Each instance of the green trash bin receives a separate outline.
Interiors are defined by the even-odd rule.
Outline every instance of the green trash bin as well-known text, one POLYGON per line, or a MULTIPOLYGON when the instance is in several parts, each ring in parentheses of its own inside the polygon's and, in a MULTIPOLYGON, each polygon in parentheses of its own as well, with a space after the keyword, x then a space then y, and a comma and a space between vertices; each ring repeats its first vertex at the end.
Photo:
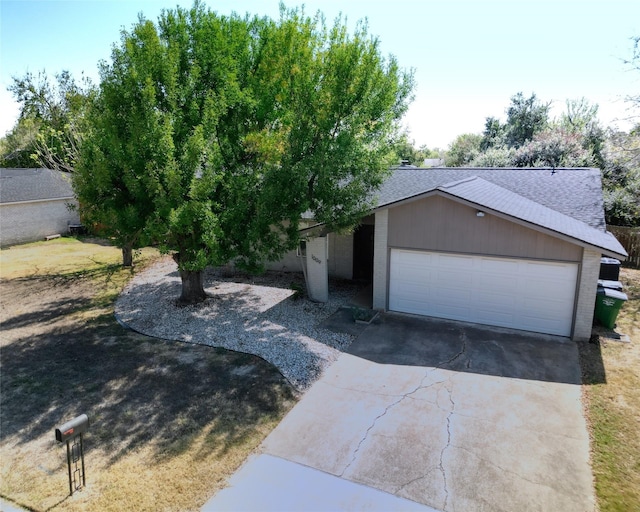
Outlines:
POLYGON ((619 312, 623 305, 628 299, 627 295, 620 291, 608 288, 599 287, 597 291, 595 313, 595 317, 601 324, 610 329, 613 329, 619 312))

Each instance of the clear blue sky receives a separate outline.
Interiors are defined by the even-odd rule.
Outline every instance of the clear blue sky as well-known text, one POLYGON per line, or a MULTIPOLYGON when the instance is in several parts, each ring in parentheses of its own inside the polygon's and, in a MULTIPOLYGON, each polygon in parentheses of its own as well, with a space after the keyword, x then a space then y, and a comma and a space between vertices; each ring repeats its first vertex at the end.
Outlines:
MULTIPOLYGON (((444 149, 459 133, 482 132, 486 116, 503 117, 511 96, 520 91, 527 96, 533 92, 542 100, 554 102, 553 115, 559 115, 566 99, 585 97, 599 106, 602 123, 628 129, 626 95, 640 94, 640 72, 622 62, 632 56, 632 36, 640 36, 640 0, 493 0, 305 0, 306 12, 312 14, 321 9, 330 22, 342 11, 352 28, 358 19, 368 18, 370 33, 379 36, 383 53, 395 55, 402 67, 414 69, 417 83, 415 99, 404 121, 416 143, 444 149)), ((45 69, 52 74, 67 68, 77 77, 82 72, 97 80, 97 61, 109 58, 112 44, 118 41, 121 28, 131 28, 140 12, 155 22, 162 8, 189 7, 193 2, 178 0, 0 0, 0 136, 12 127, 17 116, 17 105, 6 90, 12 77, 45 69)), ((206 5, 220 13, 239 12, 278 17, 278 0, 205 0, 206 5)), ((304 3, 288 0, 285 5, 293 7, 304 3)))

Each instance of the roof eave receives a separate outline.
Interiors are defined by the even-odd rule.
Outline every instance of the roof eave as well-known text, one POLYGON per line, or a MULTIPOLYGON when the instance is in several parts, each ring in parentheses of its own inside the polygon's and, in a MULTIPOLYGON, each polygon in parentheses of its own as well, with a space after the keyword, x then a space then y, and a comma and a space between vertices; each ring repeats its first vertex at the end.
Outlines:
POLYGON ((622 252, 615 251, 610 248, 595 245, 575 237, 566 234, 505 213, 485 206, 481 204, 461 198, 436 188, 402 199, 378 206, 372 210, 374 212, 379 211, 433 196, 438 195, 465 205, 482 210, 509 221, 582 247, 587 249, 599 251, 604 255, 624 260, 628 255, 621 245, 622 252))

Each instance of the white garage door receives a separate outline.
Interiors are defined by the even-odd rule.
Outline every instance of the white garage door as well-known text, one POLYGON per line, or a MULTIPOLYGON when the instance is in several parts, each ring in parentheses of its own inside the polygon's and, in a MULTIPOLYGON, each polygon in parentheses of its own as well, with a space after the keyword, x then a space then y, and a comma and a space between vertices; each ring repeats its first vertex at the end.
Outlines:
POLYGON ((569 337, 571 330, 578 268, 577 264, 453 254, 411 251, 391 249, 389 304, 389 310, 506 327, 569 337))

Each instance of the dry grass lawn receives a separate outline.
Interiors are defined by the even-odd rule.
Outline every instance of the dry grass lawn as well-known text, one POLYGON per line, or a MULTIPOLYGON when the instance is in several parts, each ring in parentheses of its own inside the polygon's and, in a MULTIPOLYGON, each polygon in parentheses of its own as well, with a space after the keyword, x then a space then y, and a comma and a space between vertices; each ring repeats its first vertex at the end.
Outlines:
POLYGON ((615 332, 598 327, 599 342, 582 344, 581 349, 585 393, 592 438, 592 459, 597 498, 601 512, 617 512, 640 511, 640 270, 622 268, 621 280, 625 286, 624 291, 629 297, 618 317, 615 332), (631 341, 627 343, 614 340, 620 334, 627 334, 631 341))
MULTIPOLYGON (((1 340, 0 497, 30 510, 169 511, 197 510, 213 495, 294 404, 295 397, 291 387, 273 366, 254 356, 201 346, 151 339, 123 329, 113 318, 113 301, 132 273, 120 267, 121 251, 96 240, 59 239, 49 242, 23 245, 0 251, 0 302, 1 340), (89 416, 91 426, 85 437, 86 487, 69 498, 65 448, 54 440, 54 427, 84 412, 89 416)), ((139 268, 155 258, 154 251, 144 251, 137 258, 139 268)))
MULTIPOLYGON (((274 368, 259 358, 220 349, 150 339, 122 329, 113 318, 113 301, 132 273, 120 267, 120 251, 96 240, 59 239, 51 242, 24 245, 0 251, 1 390, 0 443, 0 497, 30 510, 171 511, 199 510, 296 402, 292 389, 274 368), (92 425, 85 438, 87 487, 68 498, 65 448, 54 441, 54 427, 82 413, 88 414, 92 425)), ((621 276, 629 299, 619 316, 615 333, 598 327, 599 340, 580 345, 587 412, 592 436, 592 456, 597 498, 601 512, 640 510, 640 270, 622 269, 621 276), (615 341, 616 333, 629 335, 631 343, 615 341)), ((138 266, 144 266, 156 256, 152 250, 138 255, 138 266)))

